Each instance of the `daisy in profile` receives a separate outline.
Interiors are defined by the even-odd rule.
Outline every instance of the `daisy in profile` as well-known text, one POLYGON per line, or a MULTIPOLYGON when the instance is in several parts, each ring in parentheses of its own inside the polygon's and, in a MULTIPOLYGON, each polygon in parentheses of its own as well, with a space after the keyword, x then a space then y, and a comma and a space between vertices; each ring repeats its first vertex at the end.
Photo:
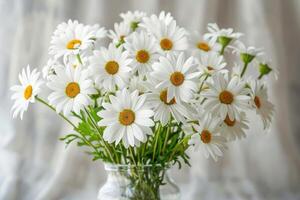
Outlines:
POLYGON ((177 102, 183 101, 188 103, 193 96, 193 94, 197 89, 196 78, 200 77, 200 72, 196 71, 197 66, 195 62, 193 56, 186 59, 184 54, 182 51, 179 55, 176 53, 170 53, 165 56, 161 56, 158 62, 155 62, 152 67, 154 71, 151 73, 151 77, 153 77, 158 83, 155 88, 162 89, 167 89, 167 102, 170 102, 174 97, 177 102))
POLYGON ((243 56, 242 55, 244 54, 249 55, 253 57, 259 56, 263 55, 263 49, 261 48, 256 48, 252 46, 246 47, 244 43, 240 41, 235 41, 233 45, 231 46, 229 46, 233 49, 233 53, 237 53, 235 54, 243 56))
POLYGON ((154 88, 155 84, 149 82, 155 82, 152 80, 148 80, 148 91, 150 91, 147 95, 147 99, 149 103, 155 114, 154 115, 154 121, 160 121, 164 127, 171 119, 171 117, 177 121, 178 122, 182 122, 182 123, 186 122, 186 119, 190 119, 192 118, 192 114, 196 112, 187 103, 181 102, 177 102, 174 97, 172 99, 168 101, 167 98, 167 89, 160 89, 154 88))
POLYGON ((105 90, 110 91, 115 91, 117 86, 120 89, 127 85, 130 74, 131 68, 129 67, 132 61, 128 56, 128 52, 124 51, 120 48, 115 47, 115 45, 111 43, 107 49, 103 47, 100 51, 96 50, 93 52, 93 56, 90 57, 90 64, 89 68, 91 72, 95 77, 95 81, 98 86, 102 85, 105 90))
POLYGON ((142 22, 140 26, 144 28, 155 37, 160 48, 160 53, 171 51, 175 51, 186 50, 188 46, 187 36, 186 38, 187 33, 185 29, 181 28, 176 25, 176 21, 173 20, 169 22, 165 21, 168 19, 161 20, 156 16, 154 15, 149 18, 145 17, 143 20, 143 24, 142 22))
POLYGON ((126 43, 124 45, 125 49, 128 51, 129 55, 133 62, 132 61, 131 65, 133 69, 133 72, 138 72, 139 75, 144 75, 152 70, 151 66, 154 62, 158 60, 159 55, 157 52, 158 47, 153 37, 148 35, 146 32, 142 31, 138 33, 135 32, 129 37, 125 39, 126 43))
POLYGON ((226 46, 231 42, 232 42, 239 38, 243 35, 242 33, 234 32, 232 28, 224 29, 220 29, 218 25, 215 23, 209 23, 207 27, 209 33, 204 34, 204 38, 205 40, 209 40, 213 42, 218 42, 222 44, 222 40, 226 40, 226 46))
POLYGON ((126 24, 130 26, 131 30, 134 31, 138 28, 139 24, 146 15, 146 13, 144 12, 139 11, 135 11, 133 12, 129 11, 126 13, 121 13, 120 16, 126 24))
POLYGON ((221 125, 221 133, 228 141, 232 141, 237 139, 241 139, 246 137, 246 135, 245 131, 250 128, 249 127, 248 124, 248 120, 246 119, 246 115, 243 111, 240 116, 240 118, 238 121, 237 119, 231 120, 227 114, 226 118, 223 121, 221 125))
POLYGON ((199 62, 200 70, 204 73, 212 75, 213 74, 217 72, 221 72, 224 73, 229 71, 226 68, 225 70, 226 64, 223 56, 216 52, 209 52, 211 53, 202 54, 199 58, 199 62))
POLYGON ((193 127, 196 133, 194 133, 189 141, 189 145, 190 145, 194 146, 195 150, 195 151, 200 150, 206 158, 211 157, 213 158, 213 160, 217 161, 218 157, 222 156, 225 149, 227 149, 225 137, 221 136, 219 133, 219 128, 220 122, 214 118, 211 117, 211 115, 206 115, 203 119, 199 121, 199 125, 195 124, 194 123, 193 127))
POLYGON ((271 60, 267 59, 262 56, 258 56, 256 60, 256 64, 258 65, 259 76, 258 79, 261 79, 268 76, 269 75, 271 75, 272 78, 276 80, 278 80, 278 76, 279 72, 275 67, 271 67, 272 65, 272 64, 271 60))
POLYGON ((83 24, 75 23, 71 23, 69 20, 68 24, 60 25, 66 28, 62 31, 56 31, 54 35, 52 36, 51 43, 49 51, 50 54, 55 56, 56 59, 61 57, 62 56, 72 54, 78 54, 79 52, 91 47, 91 46, 93 42, 92 38, 95 36, 95 31, 93 28, 92 30, 90 26, 84 26, 83 24))
POLYGON ((111 38, 114 45, 116 45, 118 47, 122 45, 125 41, 125 38, 131 33, 131 29, 129 25, 128 27, 128 24, 124 22, 120 22, 122 23, 115 23, 114 26, 114 30, 110 30, 108 34, 109 38, 111 38))
POLYGON ((268 129, 270 126, 274 112, 274 106, 268 99, 267 89, 264 84, 259 81, 252 81, 250 84, 250 85, 252 92, 252 96, 253 106, 255 107, 256 111, 257 114, 261 117, 263 124, 264 129, 268 129))
POLYGON ((13 118, 17 117, 19 114, 22 121, 23 115, 25 111, 27 111, 29 103, 34 103, 35 101, 35 96, 39 94, 40 93, 43 82, 39 79, 40 73, 35 68, 31 73, 30 69, 29 64, 25 70, 23 67, 22 73, 19 74, 19 80, 21 84, 19 85, 12 86, 10 89, 14 92, 11 98, 15 101, 11 110, 12 110, 13 114, 13 118))
POLYGON ((249 92, 245 87, 245 82, 240 81, 239 77, 235 76, 229 80, 227 74, 218 73, 212 76, 212 82, 207 82, 209 89, 205 90, 201 95, 206 98, 204 105, 205 108, 213 113, 217 114, 221 119, 225 119, 227 115, 231 121, 235 119, 240 120, 240 114, 241 110, 245 110, 245 109, 249 108, 250 97, 248 96, 249 92))
POLYGON ((261 48, 256 48, 252 46, 246 47, 245 44, 240 41, 236 41, 234 44, 234 46, 231 46, 229 47, 233 49, 233 53, 234 53, 240 56, 241 59, 246 66, 245 65, 245 69, 242 70, 241 77, 244 75, 246 69, 248 64, 252 62, 254 58, 258 57, 256 56, 261 56, 263 53, 261 48))
POLYGON ((46 84, 52 91, 48 98, 50 104, 56 108, 57 113, 63 112, 64 115, 69 115, 71 111, 73 111, 78 114, 79 114, 82 109, 87 106, 91 103, 91 99, 89 95, 95 94, 96 92, 93 86, 93 82, 89 79, 89 75, 88 70, 83 70, 79 67, 74 68, 68 66, 63 69, 59 68, 56 71, 56 75, 50 77, 50 81, 46 84))
POLYGON ((203 37, 198 33, 200 32, 194 31, 196 32, 192 32, 189 36, 189 45, 191 49, 192 49, 195 54, 200 53, 200 52, 206 54, 204 53, 213 52, 219 52, 221 49, 221 45, 212 40, 208 41, 203 39, 203 37))
POLYGON ((116 92, 116 96, 109 95, 110 103, 103 103, 104 110, 101 110, 98 114, 102 119, 98 123, 99 126, 104 126, 106 127, 103 134, 103 139, 110 143, 115 142, 115 146, 122 140, 125 147, 127 148, 130 146, 139 146, 140 142, 146 142, 147 138, 147 135, 152 135, 152 131, 150 127, 154 126, 154 122, 151 118, 154 114, 152 110, 146 105, 146 95, 139 95, 137 90, 131 93, 126 89, 116 92))

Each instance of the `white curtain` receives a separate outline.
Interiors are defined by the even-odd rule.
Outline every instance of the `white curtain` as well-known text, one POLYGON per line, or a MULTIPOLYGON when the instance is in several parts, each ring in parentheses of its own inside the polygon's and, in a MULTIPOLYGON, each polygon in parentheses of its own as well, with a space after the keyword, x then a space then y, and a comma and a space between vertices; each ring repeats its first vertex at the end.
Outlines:
POLYGON ((148 1, 102 0, 0 0, 0 122, 0 200, 63 200, 96 199, 98 189, 106 178, 101 162, 93 162, 90 157, 83 153, 85 150, 72 145, 65 149, 64 144, 57 139, 70 130, 62 123, 55 114, 40 105, 32 105, 22 121, 11 119, 10 108, 12 103, 9 99, 10 94, 8 88, 17 82, 17 73, 29 63, 33 67, 41 69, 47 60, 47 53, 51 35, 57 24, 70 18, 77 19, 83 23, 90 24, 98 23, 107 28, 112 28, 113 23, 120 20, 118 13, 130 10, 139 10, 157 14, 161 10, 170 11, 180 25, 190 30, 196 29, 203 33, 208 22, 216 22, 222 27, 232 27, 245 34, 244 43, 264 48, 280 72, 278 82, 270 82, 272 100, 276 105, 276 117, 269 133, 263 133, 259 123, 252 123, 248 138, 231 144, 223 159, 216 163, 205 159, 198 153, 190 152, 192 167, 186 167, 179 172, 173 168, 173 177, 182 189, 182 200, 258 199, 275 200, 283 199, 292 200, 300 199, 300 123, 300 110, 299 106, 300 90, 300 45, 299 41, 300 31, 300 1, 264 0, 224 0, 220 1, 214 0, 154 0, 148 1))

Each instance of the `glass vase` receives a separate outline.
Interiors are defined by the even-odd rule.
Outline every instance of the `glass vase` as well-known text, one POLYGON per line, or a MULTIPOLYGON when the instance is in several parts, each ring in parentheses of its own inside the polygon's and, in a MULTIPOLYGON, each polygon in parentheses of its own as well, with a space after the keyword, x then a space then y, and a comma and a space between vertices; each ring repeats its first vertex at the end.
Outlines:
POLYGON ((101 188, 98 194, 98 200, 180 200, 180 192, 178 187, 172 180, 169 176, 166 167, 162 167, 158 165, 137 166, 105 164, 105 169, 107 173, 107 179, 105 184, 101 188))

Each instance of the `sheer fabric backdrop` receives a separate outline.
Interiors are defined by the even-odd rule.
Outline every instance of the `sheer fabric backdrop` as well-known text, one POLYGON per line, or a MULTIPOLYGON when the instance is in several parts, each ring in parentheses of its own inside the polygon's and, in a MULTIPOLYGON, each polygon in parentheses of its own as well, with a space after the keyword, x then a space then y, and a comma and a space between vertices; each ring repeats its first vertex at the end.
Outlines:
POLYGON ((108 28, 113 28, 113 22, 120 21, 118 14, 130 10, 141 10, 150 13, 157 13, 162 10, 170 11, 180 25, 190 30, 196 29, 203 33, 208 22, 216 22, 222 27, 232 27, 241 32, 247 33, 243 42, 259 47, 263 46, 280 73, 278 82, 268 82, 272 86, 271 97, 277 108, 274 123, 269 133, 262 133, 260 122, 251 124, 252 128, 247 139, 231 144, 223 159, 216 163, 205 159, 198 153, 190 152, 192 168, 186 167, 178 173, 173 169, 174 178, 181 187, 184 200, 213 199, 300 199, 300 161, 299 150, 300 142, 299 129, 300 109, 298 105, 300 93, 300 61, 299 57, 300 49, 299 45, 300 25, 300 2, 296 0, 285 1, 277 0, 260 1, 256 0, 224 0, 220 1, 214 0, 176 0, 127 1, 121 0, 102 1, 98 0, 46 0, 42 1, 34 0, 0 0, 1 43, 0 54, 0 200, 65 200, 96 199, 97 191, 105 179, 105 173, 100 162, 92 162, 90 157, 84 154, 82 149, 72 145, 65 149, 64 144, 57 139, 68 131, 69 127, 65 126, 55 114, 40 105, 33 105, 25 115, 24 120, 12 120, 9 109, 11 105, 8 88, 17 82, 17 73, 29 63, 33 67, 42 68, 47 61, 47 53, 51 35, 57 24, 70 18, 78 20, 83 23, 92 24, 97 23, 108 28))

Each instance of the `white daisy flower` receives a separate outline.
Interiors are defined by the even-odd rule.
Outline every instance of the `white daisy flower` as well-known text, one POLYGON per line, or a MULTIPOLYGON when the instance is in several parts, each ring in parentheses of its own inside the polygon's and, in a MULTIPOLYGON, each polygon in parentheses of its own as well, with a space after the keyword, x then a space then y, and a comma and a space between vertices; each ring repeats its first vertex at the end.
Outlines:
POLYGON ((203 39, 199 32, 195 31, 189 35, 189 46, 193 51, 193 52, 197 54, 197 53, 202 52, 200 53, 215 52, 219 52, 221 49, 221 45, 212 40, 208 41, 203 39))
POLYGON ((68 22, 63 22, 59 24, 53 34, 59 36, 63 34, 65 34, 67 29, 75 29, 78 25, 82 26, 84 25, 80 23, 76 20, 73 20, 69 19, 68 22))
POLYGON ((277 68, 273 67, 271 68, 272 65, 271 60, 268 60, 264 58, 261 56, 259 56, 258 59, 256 59, 258 67, 259 75, 258 79, 263 79, 261 78, 268 76, 266 75, 271 75, 272 78, 276 80, 278 80, 278 76, 279 72, 277 68))
POLYGON ((132 31, 134 31, 138 28, 139 24, 146 15, 146 13, 144 12, 139 11, 135 11, 133 12, 129 11, 126 13, 121 13, 120 16, 124 21, 125 23, 129 25, 132 31))
POLYGON ((90 57, 90 64, 89 68, 91 71, 91 73, 95 75, 95 81, 98 86, 102 85, 105 90, 110 91, 116 91, 116 85, 120 89, 127 85, 130 74, 131 68, 129 67, 132 61, 132 60, 128 58, 128 52, 126 51, 122 52, 122 48, 117 48, 111 43, 108 48, 108 49, 103 47, 100 51, 96 50, 93 53, 94 55, 90 57))
POLYGON ((159 59, 159 62, 155 62, 153 65, 153 70, 154 70, 151 74, 152 77, 158 81, 156 88, 161 89, 167 89, 167 102, 171 101, 174 97, 176 101, 181 102, 179 101, 189 102, 193 96, 193 92, 197 90, 196 78, 200 76, 200 72, 197 72, 196 69, 197 66, 195 62, 193 57, 189 57, 188 59, 185 59, 185 55, 182 51, 179 55, 175 53, 169 53, 166 57, 162 55, 159 59))
POLYGON ((200 150, 207 159, 210 155, 216 162, 219 156, 220 158, 223 154, 223 151, 227 148, 226 143, 226 139, 222 136, 219 133, 219 128, 220 122, 214 118, 213 119, 210 115, 206 115, 203 120, 199 121, 199 125, 193 125, 194 129, 195 129, 196 133, 194 133, 189 141, 189 145, 193 145, 194 146, 196 151, 200 150))
POLYGON ((251 55, 255 57, 255 56, 259 56, 263 55, 263 49, 261 48, 256 48, 252 46, 246 47, 244 43, 240 41, 235 41, 234 45, 230 47, 233 48, 233 52, 239 55, 242 54, 247 54, 251 55))
POLYGON ((154 62, 158 60, 159 54, 157 53, 157 49, 159 48, 155 42, 154 38, 143 31, 139 33, 134 33, 129 37, 125 39, 126 43, 124 45, 125 48, 128 52, 130 57, 133 61, 131 65, 133 69, 133 73, 137 71, 139 75, 144 75, 152 70, 151 66, 154 62))
POLYGON ((229 81, 227 74, 218 73, 212 76, 212 81, 207 82, 209 89, 204 91, 200 94, 207 99, 204 103, 204 108, 216 114, 222 119, 225 119, 228 114, 231 121, 235 119, 240 120, 240 111, 249 107, 250 97, 248 96, 249 92, 245 87, 245 83, 240 80, 239 77, 235 76, 229 81))
POLYGON ((217 72, 221 72, 224 73, 229 71, 226 68, 225 70, 226 64, 223 56, 216 52, 208 52, 210 53, 203 54, 200 56, 199 61, 200 70, 204 73, 212 75, 213 74, 217 72))
POLYGON ((168 25, 173 21, 175 21, 173 17, 170 12, 166 13, 164 12, 166 11, 161 11, 158 17, 159 20, 164 21, 165 24, 168 25))
POLYGON ((176 22, 173 17, 172 17, 170 13, 166 13, 163 11, 161 11, 159 15, 152 14, 152 15, 148 17, 144 17, 140 25, 144 28, 150 32, 155 31, 153 30, 152 30, 155 26, 162 23, 168 26, 171 22, 176 22))
POLYGON ((62 56, 72 54, 78 54, 79 52, 88 48, 92 45, 93 41, 92 39, 95 35, 95 30, 92 29, 91 26, 85 26, 81 24, 75 23, 71 24, 71 26, 68 22, 68 26, 64 25, 60 25, 65 28, 64 31, 56 31, 51 40, 51 45, 49 51, 50 54, 55 56, 56 59, 62 56))
POLYGON ((186 122, 186 119, 191 119, 193 114, 195 113, 195 109, 194 111, 191 106, 190 107, 187 103, 181 102, 177 102, 174 97, 171 100, 167 101, 167 89, 159 89, 155 88, 155 83, 154 85, 153 80, 148 80, 148 87, 149 93, 147 93, 147 97, 149 104, 153 110, 155 114, 154 115, 154 121, 160 121, 164 127, 169 121, 170 121, 172 116, 177 122, 182 122, 182 123, 186 122))
POLYGON ((210 40, 214 42, 218 41, 220 44, 220 42, 222 43, 220 40, 219 42, 218 39, 223 38, 223 39, 227 38, 228 40, 228 41, 227 45, 235 40, 239 38, 243 35, 242 33, 234 32, 232 28, 224 29, 220 29, 216 23, 209 23, 207 27, 209 33, 204 34, 204 39, 206 40, 210 40))
POLYGON ((249 127, 248 124, 248 120, 246 119, 246 115, 243 111, 240 116, 240 120, 235 119, 233 120, 230 119, 228 115, 226 117, 224 121, 222 122, 221 127, 221 135, 223 135, 228 141, 232 141, 237 139, 241 139, 246 137, 246 135, 245 131, 250 128, 249 127))
POLYGON ((29 103, 34 103, 35 101, 35 96, 39 94, 41 90, 41 86, 44 82, 39 79, 40 73, 41 72, 37 72, 37 69, 34 69, 31 73, 30 69, 29 64, 26 69, 26 71, 23 67, 22 73, 19 74, 19 80, 21 84, 19 85, 12 86, 10 89, 14 92, 11 98, 11 99, 16 100, 15 101, 11 110, 13 113, 13 118, 20 114, 21 121, 23 119, 23 115, 25 111, 27 111, 29 103))
POLYGON ((181 28, 176 25, 176 21, 172 20, 172 21, 168 23, 163 20, 161 20, 155 16, 154 15, 149 18, 145 17, 143 20, 143 24, 142 22, 140 26, 144 28, 155 37, 160 47, 160 51, 161 53, 171 51, 175 51, 186 50, 188 46, 187 36, 186 38, 187 33, 185 29, 181 28))
POLYGON ((125 147, 127 148, 130 146, 139 146, 140 142, 146 142, 147 138, 147 135, 152 135, 152 131, 150 127, 154 126, 154 122, 151 118, 154 114, 152 110, 146 105, 146 95, 139 95, 137 90, 130 94, 126 88, 121 91, 117 91, 115 96, 111 95, 109 98, 111 103, 103 103, 104 110, 97 113, 102 119, 98 123, 99 126, 104 126, 106 127, 103 134, 103 139, 110 143, 115 142, 116 145, 122 140, 125 147))
POLYGON ((71 111, 73 111, 78 114, 79 114, 82 109, 87 106, 91 103, 91 99, 89 95, 97 93, 94 88, 92 80, 89 79, 89 74, 88 70, 83 70, 79 67, 74 68, 68 66, 63 69, 59 68, 56 71, 56 76, 50 76, 50 82, 47 83, 47 85, 53 92, 48 96, 49 103, 55 107, 58 114, 62 111, 64 115, 69 115, 71 111))
POLYGON ((108 35, 112 40, 113 44, 114 44, 118 47, 122 45, 125 41, 125 37, 126 37, 131 33, 131 29, 129 25, 124 22, 120 22, 122 23, 115 23, 114 26, 114 31, 112 30, 110 30, 108 35))
POLYGON ((263 123, 264 129, 268 129, 270 126, 275 109, 274 110, 274 105, 269 101, 268 100, 267 88, 266 87, 262 82, 258 81, 252 81, 250 84, 251 89, 252 91, 251 95, 252 95, 253 106, 255 107, 256 111, 256 112, 261 118, 263 123))

